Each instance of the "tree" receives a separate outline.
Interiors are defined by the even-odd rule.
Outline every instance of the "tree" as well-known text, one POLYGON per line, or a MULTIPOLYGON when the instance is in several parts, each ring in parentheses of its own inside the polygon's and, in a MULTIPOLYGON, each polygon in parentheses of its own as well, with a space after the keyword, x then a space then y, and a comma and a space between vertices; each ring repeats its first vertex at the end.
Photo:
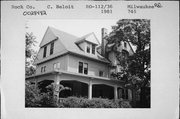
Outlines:
POLYGON ((26 68, 25 66, 26 72, 26 76, 29 76, 35 73, 35 66, 33 64, 35 58, 36 58, 37 53, 34 49, 33 51, 33 45, 34 47, 36 43, 37 43, 35 39, 37 38, 32 34, 34 33, 27 33, 25 34, 26 44, 26 52, 25 50, 26 58, 26 68))
POLYGON ((108 40, 108 44, 116 43, 115 44, 113 50, 117 51, 119 45, 120 47, 121 41, 125 41, 130 43, 131 45, 135 46, 135 52, 134 54, 130 56, 126 56, 121 53, 117 53, 117 58, 119 61, 122 67, 122 72, 119 72, 115 75, 119 78, 117 79, 122 79, 126 82, 125 86, 129 88, 133 89, 136 91, 141 90, 141 94, 143 92, 142 89, 146 87, 150 87, 150 39, 150 20, 140 19, 132 19, 134 20, 128 19, 124 19, 118 21, 116 26, 113 26, 113 30, 110 34, 108 40))

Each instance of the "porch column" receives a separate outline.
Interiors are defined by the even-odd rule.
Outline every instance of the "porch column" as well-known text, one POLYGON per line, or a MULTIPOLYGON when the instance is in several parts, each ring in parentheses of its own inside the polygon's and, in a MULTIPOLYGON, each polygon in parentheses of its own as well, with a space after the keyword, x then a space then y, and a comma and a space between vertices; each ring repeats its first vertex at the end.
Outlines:
POLYGON ((55 85, 54 96, 58 98, 56 99, 59 99, 59 91, 60 79, 60 75, 56 74, 54 84, 55 82, 55 85))
POLYGON ((92 81, 90 80, 88 87, 88 99, 92 99, 92 81))
POLYGON ((114 86, 114 99, 118 99, 118 97, 117 86, 114 86))

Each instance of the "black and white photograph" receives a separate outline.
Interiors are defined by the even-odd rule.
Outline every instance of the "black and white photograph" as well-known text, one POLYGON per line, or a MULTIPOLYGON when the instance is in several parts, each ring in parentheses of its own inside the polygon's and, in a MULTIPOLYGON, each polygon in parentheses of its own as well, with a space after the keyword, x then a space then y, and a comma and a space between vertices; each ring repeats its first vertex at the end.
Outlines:
POLYGON ((1 100, 1 119, 47 119, 51 118, 56 119, 118 119, 179 119, 179 36, 179 1, 132 1, 108 0, 104 1, 88 0, 68 0, 60 1, 56 0, 46 1, 33 0, 31 1, 2 1, 1 10, 1 46, 0 50, 1 68, 0 92, 1 100))
POLYGON ((26 25, 27 31, 25 35, 26 45, 26 69, 25 103, 25 107, 36 107, 83 108, 150 108, 151 100, 151 82, 150 77, 151 73, 150 46, 151 41, 150 30, 150 20, 146 19, 120 19, 118 20, 63 20, 56 21, 50 20, 39 20, 28 21, 26 25), (36 24, 42 24, 42 28, 41 26, 36 24), (42 39, 39 39, 41 35, 42 39))

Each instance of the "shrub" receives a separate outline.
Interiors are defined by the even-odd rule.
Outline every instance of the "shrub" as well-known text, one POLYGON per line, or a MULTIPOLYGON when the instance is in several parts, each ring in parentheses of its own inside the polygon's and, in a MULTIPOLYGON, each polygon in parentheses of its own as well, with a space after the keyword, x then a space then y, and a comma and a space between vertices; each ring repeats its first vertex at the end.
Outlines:
POLYGON ((58 107, 73 108, 131 108, 131 106, 129 102, 130 101, 125 101, 121 99, 119 100, 113 100, 98 98, 94 98, 90 100, 85 98, 69 97, 67 98, 62 98, 59 100, 58 107))
POLYGON ((47 93, 41 93, 39 89, 33 84, 28 83, 30 82, 26 82, 25 93, 25 107, 57 107, 55 100, 54 100, 52 91, 48 91, 47 93))
POLYGON ((29 82, 26 82, 25 89, 25 107, 38 107, 42 105, 40 104, 41 98, 40 93, 39 88, 38 90, 34 84, 30 84, 29 82))

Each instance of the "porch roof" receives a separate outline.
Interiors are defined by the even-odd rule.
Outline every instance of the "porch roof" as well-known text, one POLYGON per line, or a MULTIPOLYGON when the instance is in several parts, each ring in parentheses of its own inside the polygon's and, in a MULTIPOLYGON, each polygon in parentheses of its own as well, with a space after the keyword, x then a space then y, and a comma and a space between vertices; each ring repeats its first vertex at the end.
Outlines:
POLYGON ((102 77, 90 75, 87 75, 78 73, 70 72, 61 70, 59 71, 53 71, 42 74, 34 75, 26 77, 26 80, 33 78, 39 77, 47 75, 62 74, 64 74, 76 76, 84 77, 92 79, 96 79, 110 81, 121 82, 122 83, 125 81, 113 79, 112 78, 102 77))

